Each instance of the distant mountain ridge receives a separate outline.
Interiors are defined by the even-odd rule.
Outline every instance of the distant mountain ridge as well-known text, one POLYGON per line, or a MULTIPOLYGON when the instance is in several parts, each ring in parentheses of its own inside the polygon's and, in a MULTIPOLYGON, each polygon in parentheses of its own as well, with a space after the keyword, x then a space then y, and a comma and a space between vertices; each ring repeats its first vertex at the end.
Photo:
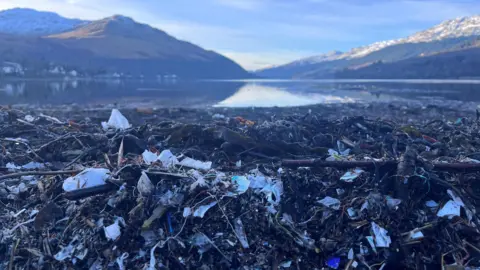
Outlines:
MULTIPOLYGON (((353 79, 356 75, 355 70, 360 70, 374 64, 383 63, 389 63, 393 66, 395 62, 413 58, 419 58, 448 52, 452 56, 452 51, 456 51, 478 47, 477 37, 480 36, 480 16, 472 16, 448 20, 428 29, 414 34, 405 38, 376 42, 372 44, 360 47, 354 48, 347 52, 339 54, 338 53, 326 59, 324 55, 320 55, 298 60, 282 65, 258 71, 256 74, 260 76, 284 78, 334 78, 337 73, 344 75, 349 74, 353 79)), ((388 74, 382 74, 381 78, 388 77, 388 74)), ((421 70, 417 76, 422 77, 421 70)), ((400 74, 391 74, 396 77, 400 74)), ((427 76, 434 76, 434 74, 430 74, 427 76)))
POLYGON ((125 74, 129 76, 145 76, 174 75, 187 78, 207 78, 216 79, 245 78, 251 76, 247 71, 231 60, 215 52, 207 50, 188 42, 179 40, 156 28, 137 22, 131 18, 120 15, 116 15, 96 21, 86 21, 64 18, 55 13, 38 11, 27 9, 15 9, 0 12, 0 18, 9 18, 4 21, 0 21, 0 61, 18 62, 27 67, 31 72, 49 69, 53 65, 57 65, 78 71, 82 74, 102 75, 109 74, 125 74), (38 27, 28 24, 29 20, 24 18, 25 13, 32 18, 31 22, 38 27), (15 24, 23 27, 14 28, 15 24))
POLYGON ((8 9, 0 12, 0 32, 10 34, 20 35, 41 36, 64 32, 71 30, 79 26, 89 23, 88 21, 77 19, 69 19, 52 12, 39 12, 33 9, 21 8, 8 9))

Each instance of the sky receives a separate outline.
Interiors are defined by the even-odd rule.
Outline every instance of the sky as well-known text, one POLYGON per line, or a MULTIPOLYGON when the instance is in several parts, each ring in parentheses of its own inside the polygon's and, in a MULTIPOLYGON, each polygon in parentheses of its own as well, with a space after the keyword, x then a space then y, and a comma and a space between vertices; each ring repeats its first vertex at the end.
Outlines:
POLYGON ((165 31, 178 38, 192 42, 206 49, 214 50, 234 60, 248 70, 253 70, 286 63, 294 60, 335 50, 346 51, 352 48, 383 40, 400 38, 428 28, 445 20, 465 16, 480 14, 480 0, 299 0, 75 0, 0 0, 0 10, 18 7, 25 7, 54 12, 66 17, 93 20, 117 14, 128 16, 140 22, 145 23, 165 31))

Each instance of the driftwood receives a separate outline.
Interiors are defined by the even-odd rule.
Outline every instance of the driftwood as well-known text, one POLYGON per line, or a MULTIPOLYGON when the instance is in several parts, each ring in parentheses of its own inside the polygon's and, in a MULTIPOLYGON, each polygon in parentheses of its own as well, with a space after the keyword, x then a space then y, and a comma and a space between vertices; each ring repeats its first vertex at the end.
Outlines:
MULTIPOLYGON (((328 167, 332 167, 342 169, 356 168, 373 169, 376 167, 381 167, 386 166, 391 167, 398 166, 399 162, 395 160, 379 161, 381 162, 371 161, 327 161, 319 159, 307 159, 305 160, 282 160, 282 166, 287 167, 293 168, 304 167, 313 167, 317 168, 328 167)), ((480 163, 452 163, 432 162, 434 170, 447 171, 480 171, 480 163)))

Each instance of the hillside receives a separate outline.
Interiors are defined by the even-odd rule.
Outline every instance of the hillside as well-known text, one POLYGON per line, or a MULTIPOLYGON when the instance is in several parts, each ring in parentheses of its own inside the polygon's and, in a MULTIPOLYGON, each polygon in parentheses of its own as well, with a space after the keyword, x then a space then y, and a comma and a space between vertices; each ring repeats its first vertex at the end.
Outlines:
MULTIPOLYGON (((336 73, 340 73, 345 77, 347 73, 352 78, 356 78, 356 72, 377 63, 389 63, 393 65, 397 62, 409 59, 420 58, 428 56, 436 57, 446 53, 479 47, 478 38, 480 34, 480 16, 473 16, 446 21, 438 25, 405 38, 374 43, 366 46, 355 48, 347 52, 340 54, 336 54, 327 60, 321 55, 298 60, 287 64, 267 69, 261 70, 256 73, 258 76, 280 78, 334 78, 336 73)), ((423 74, 421 70, 417 70, 419 78, 423 74)), ((392 78, 399 74, 391 74, 392 78)))
POLYGON ((127 74, 131 76, 141 76, 152 77, 171 74, 186 78, 206 78, 221 79, 250 77, 247 71, 231 60, 215 52, 206 50, 191 43, 179 40, 158 29, 137 22, 130 18, 118 15, 95 21, 82 23, 69 30, 43 36, 31 35, 23 35, 19 33, 3 33, 0 42, 0 61, 18 62, 29 70, 38 74, 52 66, 60 66, 79 71, 85 74, 99 75, 110 74, 127 74))

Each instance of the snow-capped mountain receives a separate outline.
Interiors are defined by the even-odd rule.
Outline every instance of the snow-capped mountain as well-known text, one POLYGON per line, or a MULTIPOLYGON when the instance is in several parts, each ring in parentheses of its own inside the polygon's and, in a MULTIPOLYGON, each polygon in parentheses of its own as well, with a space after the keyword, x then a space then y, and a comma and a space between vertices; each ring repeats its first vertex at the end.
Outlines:
POLYGON ((449 20, 424 31, 416 33, 408 37, 392 40, 377 42, 366 46, 355 48, 338 57, 338 59, 349 59, 362 57, 374 52, 390 46, 408 43, 414 43, 438 41, 450 38, 456 38, 480 35, 480 16, 472 16, 470 17, 466 17, 449 20))
POLYGON ((43 12, 25 8, 16 8, 12 9, 0 11, 0 32, 4 33, 20 35, 30 35, 41 36, 59 33, 71 30, 89 22, 81 20, 65 18, 55 13, 49 12, 43 12))
POLYGON ((376 42, 369 45, 354 48, 344 53, 336 53, 322 54, 298 60, 282 65, 258 71, 257 75, 269 77, 292 77, 307 72, 311 74, 316 72, 333 71, 340 69, 349 68, 354 66, 359 67, 379 61, 389 62, 402 60, 414 57, 425 56, 445 51, 460 49, 471 45, 464 46, 465 39, 480 37, 480 16, 472 16, 449 20, 441 23, 433 27, 404 38, 376 42))

